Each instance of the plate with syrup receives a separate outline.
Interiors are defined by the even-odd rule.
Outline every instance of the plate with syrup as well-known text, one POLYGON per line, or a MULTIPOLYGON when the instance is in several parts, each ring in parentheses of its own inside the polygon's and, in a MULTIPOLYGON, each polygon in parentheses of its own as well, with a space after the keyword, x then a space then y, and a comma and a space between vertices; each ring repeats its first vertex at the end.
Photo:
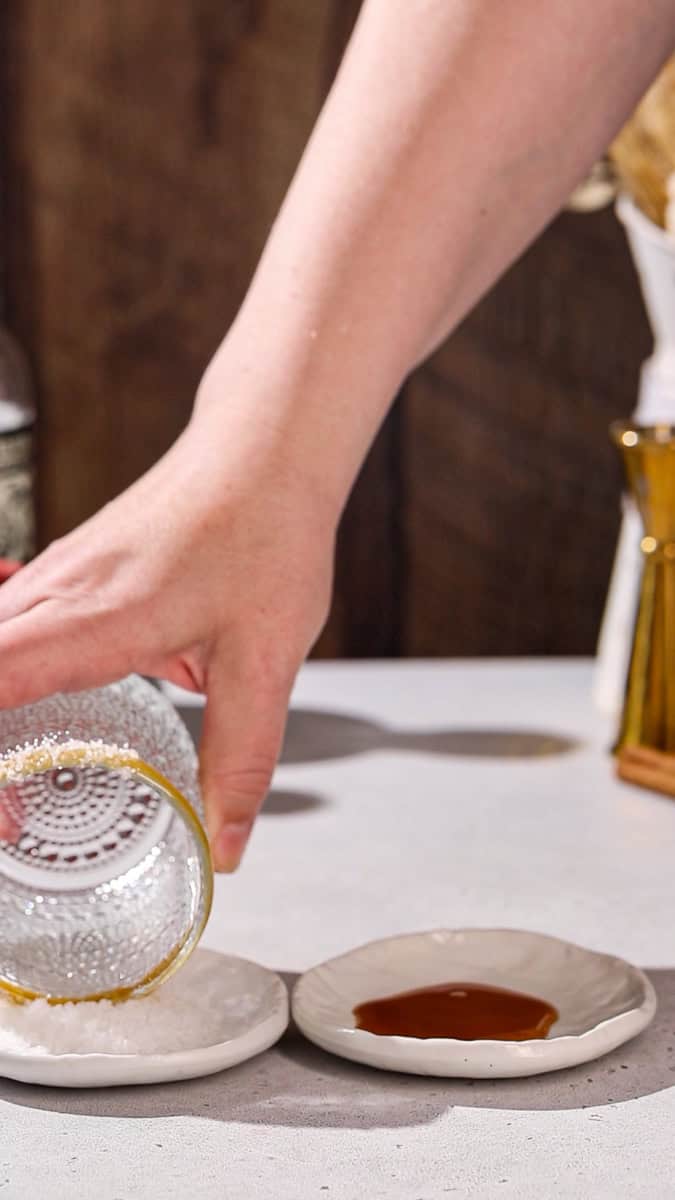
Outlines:
POLYGON ((293 995, 293 1017, 305 1036, 325 1050, 354 1061, 387 1070, 444 1077, 499 1078, 533 1075, 570 1067, 602 1056, 638 1034, 651 1022, 657 1007, 653 985, 642 971, 625 961, 541 933, 504 929, 441 930, 392 937, 364 945, 308 971, 297 983, 293 995))

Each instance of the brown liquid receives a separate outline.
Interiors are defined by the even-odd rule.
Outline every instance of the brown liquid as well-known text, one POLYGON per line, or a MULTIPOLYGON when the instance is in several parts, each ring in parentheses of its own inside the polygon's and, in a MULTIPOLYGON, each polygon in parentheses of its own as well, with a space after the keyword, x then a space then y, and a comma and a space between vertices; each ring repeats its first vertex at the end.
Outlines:
POLYGON ((552 1005, 538 998, 498 987, 480 984, 450 982, 369 1001, 354 1007, 357 1028, 381 1035, 393 1035, 421 1038, 451 1038, 463 1040, 487 1039, 517 1041, 545 1037, 559 1015, 552 1005))

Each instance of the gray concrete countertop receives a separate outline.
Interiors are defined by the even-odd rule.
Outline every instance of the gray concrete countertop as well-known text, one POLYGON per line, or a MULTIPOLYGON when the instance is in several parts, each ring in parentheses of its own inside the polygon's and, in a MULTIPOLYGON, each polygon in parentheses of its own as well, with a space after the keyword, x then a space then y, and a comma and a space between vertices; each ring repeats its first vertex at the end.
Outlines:
MULTIPOLYGON (((274 1050, 219 1076, 180 1084, 90 1092, 41 1089, 0 1080, 0 1200, 160 1200, 286 1200, 434 1200, 447 1196, 505 1200, 664 1198, 675 1194, 675 802, 613 782, 606 753, 611 731, 590 704, 590 663, 545 661, 309 665, 297 684, 284 757, 250 851, 237 877, 220 879, 205 945, 251 957, 293 976, 317 962, 373 937, 438 926, 493 925, 533 928, 625 956, 649 970, 661 1002, 655 1024, 635 1041, 596 1063, 527 1081, 444 1081, 389 1075, 349 1064, 315 1049, 291 1031, 274 1050)), ((193 707, 186 715, 196 729, 201 713, 193 707)))

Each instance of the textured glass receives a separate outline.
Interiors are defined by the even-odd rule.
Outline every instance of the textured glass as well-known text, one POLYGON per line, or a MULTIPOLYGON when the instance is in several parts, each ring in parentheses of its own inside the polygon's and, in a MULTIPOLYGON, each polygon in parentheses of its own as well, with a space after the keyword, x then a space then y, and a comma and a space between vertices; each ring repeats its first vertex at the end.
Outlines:
POLYGON ((211 901, 212 879, 208 849, 199 819, 201 814, 196 755, 192 740, 172 705, 155 687, 134 675, 105 688, 53 696, 24 708, 0 712, 0 754, 26 747, 48 735, 58 742, 101 740, 105 743, 134 749, 142 762, 137 768, 90 765, 60 766, 25 776, 1 787, 0 798, 8 839, 0 841, 0 985, 25 993, 61 998, 138 994, 159 981, 189 953, 201 934, 211 901))

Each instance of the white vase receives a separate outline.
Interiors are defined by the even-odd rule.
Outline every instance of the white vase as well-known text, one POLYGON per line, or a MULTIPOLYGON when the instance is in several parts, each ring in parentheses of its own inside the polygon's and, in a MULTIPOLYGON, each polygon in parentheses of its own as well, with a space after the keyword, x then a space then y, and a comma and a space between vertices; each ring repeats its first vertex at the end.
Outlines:
MULTIPOLYGON (((616 205, 617 215, 623 224, 637 270, 654 340, 653 353, 641 368, 637 403, 632 419, 642 424, 675 424, 675 237, 661 229, 645 216, 627 196, 621 194, 616 205)), ((623 501, 623 518, 599 638, 594 683, 595 704, 608 715, 617 715, 621 710, 639 591, 641 568, 641 523, 632 501, 626 496, 623 501)))

